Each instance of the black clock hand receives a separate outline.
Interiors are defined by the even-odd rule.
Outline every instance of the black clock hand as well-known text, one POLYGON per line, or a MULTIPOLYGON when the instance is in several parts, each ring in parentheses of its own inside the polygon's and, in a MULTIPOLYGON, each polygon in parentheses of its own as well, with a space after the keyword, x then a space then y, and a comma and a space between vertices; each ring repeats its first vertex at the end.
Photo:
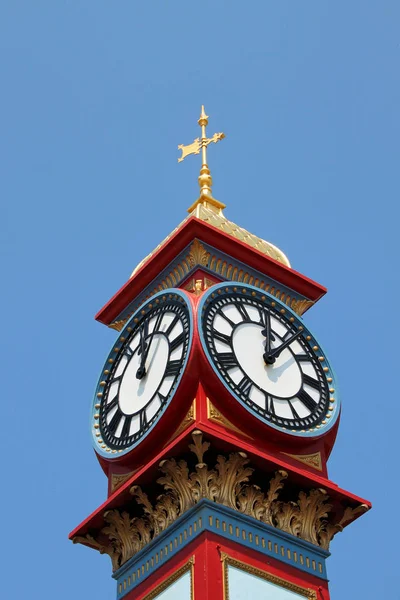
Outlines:
POLYGON ((271 350, 271 341, 275 341, 275 337, 271 334, 271 326, 270 315, 268 311, 264 311, 264 317, 265 329, 262 330, 262 335, 266 337, 265 344, 265 352, 263 356, 264 360, 267 364, 272 364, 269 359, 271 350))
POLYGON ((136 375, 136 379, 142 379, 146 373, 145 364, 147 353, 146 351, 148 347, 148 345, 145 340, 148 330, 148 324, 146 320, 140 330, 140 347, 138 352, 141 356, 141 361, 138 369, 136 375))
MULTIPOLYGON (((146 370, 145 365, 149 352, 152 341, 156 332, 157 332, 160 325, 163 317, 163 313, 161 311, 157 316, 157 317, 152 333, 149 340, 145 345, 144 350, 141 356, 141 362, 136 374, 137 379, 142 379, 146 374, 146 370)), ((146 335, 147 333, 148 325, 146 321, 146 335)))
POLYGON ((277 348, 273 350, 270 354, 268 358, 274 362, 275 362, 275 358, 279 356, 282 351, 283 350, 288 346, 298 337, 302 334, 303 329, 299 329, 292 337, 287 340, 277 348))

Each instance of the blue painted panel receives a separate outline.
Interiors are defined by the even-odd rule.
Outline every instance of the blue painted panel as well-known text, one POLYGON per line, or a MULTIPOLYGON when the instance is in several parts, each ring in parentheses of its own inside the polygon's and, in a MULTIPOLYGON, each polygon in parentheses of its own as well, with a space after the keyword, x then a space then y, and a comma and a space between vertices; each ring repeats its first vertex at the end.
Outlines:
POLYGON ((191 596, 191 576, 189 571, 184 574, 176 581, 167 587, 167 589, 155 596, 155 600, 190 600, 191 596))
POLYGON ((118 600, 137 586, 202 533, 206 531, 211 531, 222 538, 233 541, 246 548, 250 548, 267 557, 271 557, 300 570, 311 574, 322 579, 327 579, 325 563, 325 559, 329 556, 329 552, 293 536, 224 506, 203 499, 194 507, 181 516, 177 521, 119 569, 113 576, 117 581, 117 596, 118 600))
POLYGON ((229 565, 228 570, 228 600, 252 600, 259 598, 265 600, 304 600, 304 595, 300 595, 294 592, 272 583, 245 571, 229 565))

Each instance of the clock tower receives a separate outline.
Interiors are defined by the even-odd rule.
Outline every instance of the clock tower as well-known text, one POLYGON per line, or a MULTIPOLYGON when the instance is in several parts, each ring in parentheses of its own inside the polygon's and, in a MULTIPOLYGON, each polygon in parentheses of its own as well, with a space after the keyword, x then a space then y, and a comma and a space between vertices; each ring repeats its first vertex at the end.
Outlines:
POLYGON ((326 562, 332 537, 370 508, 370 503, 335 485, 328 477, 327 462, 336 437, 340 416, 340 401, 335 374, 316 332, 309 331, 305 313, 327 292, 324 287, 292 269, 287 257, 276 247, 227 220, 223 212, 225 205, 212 196, 212 180, 207 160, 207 146, 226 137, 220 132, 207 139, 208 118, 203 106, 199 120, 202 135, 189 145, 180 145, 181 161, 190 154, 201 154, 200 195, 181 224, 136 267, 128 281, 95 316, 98 321, 116 330, 116 339, 102 368, 91 410, 91 436, 96 455, 108 480, 108 499, 70 534, 71 540, 110 555, 118 600, 241 600, 257 597, 276 600, 329 600, 326 562))

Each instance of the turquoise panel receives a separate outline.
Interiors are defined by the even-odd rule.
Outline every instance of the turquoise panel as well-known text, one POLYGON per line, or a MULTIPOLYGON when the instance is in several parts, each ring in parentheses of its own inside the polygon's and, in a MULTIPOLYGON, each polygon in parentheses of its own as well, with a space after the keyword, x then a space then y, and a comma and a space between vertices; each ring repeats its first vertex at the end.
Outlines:
POLYGON ((228 596, 227 600, 252 600, 259 598, 265 600, 304 600, 304 596, 270 582, 262 578, 244 571, 235 567, 228 566, 228 596))

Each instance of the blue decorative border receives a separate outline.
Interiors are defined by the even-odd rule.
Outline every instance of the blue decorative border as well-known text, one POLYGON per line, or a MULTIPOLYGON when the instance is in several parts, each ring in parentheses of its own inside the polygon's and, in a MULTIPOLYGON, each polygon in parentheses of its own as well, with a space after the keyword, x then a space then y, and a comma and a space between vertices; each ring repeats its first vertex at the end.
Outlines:
POLYGON ((117 582, 117 600, 121 599, 129 592, 134 589, 203 532, 208 531, 260 553, 266 557, 276 559, 286 564, 327 581, 325 560, 329 557, 330 553, 314 545, 226 507, 203 498, 198 504, 183 515, 173 524, 113 574, 117 582))
POLYGON ((116 354, 115 349, 118 344, 121 337, 127 337, 128 333, 127 330, 132 322, 139 314, 139 309, 134 313, 125 326, 114 343, 112 349, 108 355, 99 377, 91 407, 90 418, 90 432, 94 448, 97 453, 103 457, 111 459, 123 456, 131 451, 145 439, 162 417, 165 411, 168 407, 179 385, 186 368, 192 345, 193 335, 193 312, 192 307, 186 295, 178 289, 167 289, 152 296, 151 302, 155 301, 157 297, 169 295, 178 296, 182 298, 188 310, 189 320, 189 341, 185 360, 180 374, 175 384, 175 390, 172 395, 163 407, 154 423, 150 426, 148 430, 137 442, 133 443, 130 447, 123 450, 114 451, 103 449, 99 444, 96 434, 99 430, 94 427, 95 422, 94 415, 98 412, 95 406, 99 401, 97 394, 103 392, 100 383, 104 378, 104 369, 110 358, 114 358, 116 354))
MULTIPOLYGON (((189 255, 194 239, 172 262, 168 264, 158 276, 148 284, 144 290, 112 321, 115 322, 129 318, 133 311, 135 311, 148 299, 154 294, 154 290, 161 285, 169 276, 174 271, 182 271, 180 279, 176 282, 176 286, 180 285, 183 280, 190 279, 190 275, 194 273, 200 266, 205 272, 227 281, 233 281, 216 270, 211 269, 207 266, 197 264, 192 268, 186 272, 179 268, 182 262, 189 255)), ((226 261, 233 265, 233 267, 246 272, 250 278, 262 280, 267 284, 278 288, 283 293, 296 300, 307 300, 308 298, 298 293, 268 276, 258 271, 251 268, 246 264, 239 261, 196 238, 210 254, 215 255, 222 261, 226 261)))
POLYGON ((260 414, 256 414, 232 389, 227 387, 227 383, 215 365, 213 360, 208 351, 202 327, 203 323, 202 314, 205 304, 209 302, 211 296, 219 293, 219 289, 224 293, 232 293, 236 287, 240 293, 239 288, 248 290, 256 293, 255 297, 267 296, 272 301, 284 308, 286 312, 290 313, 298 323, 303 324, 303 320, 288 306, 282 302, 276 297, 254 286, 248 284, 230 283, 220 283, 207 290, 202 297, 198 307, 198 329, 203 349, 214 371, 220 380, 229 391, 241 405, 253 415, 269 426, 288 435, 305 438, 312 437, 314 438, 322 435, 329 431, 334 425, 340 413, 340 396, 334 372, 319 341, 316 340, 311 331, 307 328, 308 333, 313 337, 309 345, 318 345, 325 359, 324 363, 329 369, 329 374, 332 378, 332 385, 335 390, 335 401, 333 405, 333 409, 330 413, 331 416, 327 423, 316 429, 304 432, 300 431, 295 432, 289 429, 284 429, 267 420, 260 414))

